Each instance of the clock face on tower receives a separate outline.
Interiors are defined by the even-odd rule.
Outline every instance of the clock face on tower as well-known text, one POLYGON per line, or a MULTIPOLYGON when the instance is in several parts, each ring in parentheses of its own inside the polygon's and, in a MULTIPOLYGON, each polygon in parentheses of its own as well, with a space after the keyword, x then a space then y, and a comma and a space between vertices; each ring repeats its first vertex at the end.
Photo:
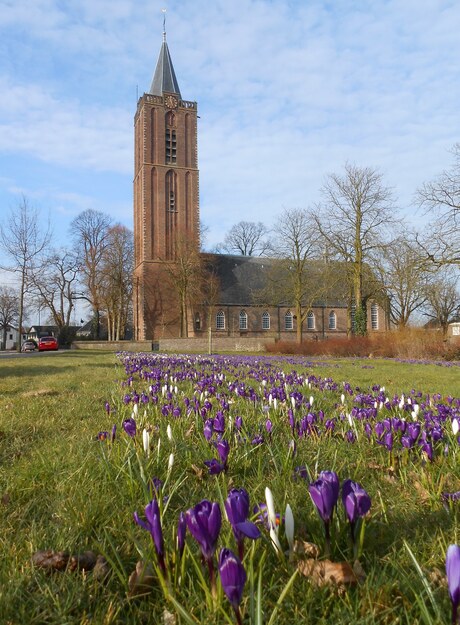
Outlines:
POLYGON ((178 99, 174 96, 170 95, 166 95, 168 96, 165 96, 165 105, 169 108, 176 108, 178 104, 178 99))

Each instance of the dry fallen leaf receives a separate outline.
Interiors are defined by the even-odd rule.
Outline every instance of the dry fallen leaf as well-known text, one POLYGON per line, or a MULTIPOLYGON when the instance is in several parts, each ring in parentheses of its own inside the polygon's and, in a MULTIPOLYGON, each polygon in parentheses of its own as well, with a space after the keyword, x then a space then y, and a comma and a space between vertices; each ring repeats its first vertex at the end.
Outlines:
POLYGON ((193 465, 192 463, 191 468, 195 474, 200 480, 203 479, 204 470, 201 468, 194 464, 193 465))
POLYGON ((156 579, 153 567, 151 564, 138 561, 135 569, 129 577, 128 586, 128 597, 136 597, 148 594, 150 593, 156 583, 156 579))
POLYGON ((310 558, 305 560, 298 562, 298 569, 301 574, 309 578, 314 585, 319 586, 331 585, 338 586, 352 585, 357 583, 358 579, 351 566, 346 562, 335 563, 328 560, 321 561, 310 558))
POLYGON ((317 559, 320 554, 320 549, 316 544, 304 541, 296 540, 293 546, 293 551, 296 555, 301 556, 307 556, 311 558, 317 559))
POLYGON ((34 566, 41 568, 47 571, 61 571, 65 570, 69 561, 69 554, 65 552, 55 552, 51 550, 41 550, 43 551, 38 551, 32 555, 32 562, 34 566))
POLYGON ((68 568, 70 571, 79 570, 83 570, 87 571, 93 569, 96 563, 97 555, 92 551, 87 551, 79 554, 71 556, 69 561, 68 568))
POLYGON ((96 561, 93 571, 93 578, 98 581, 103 582, 106 580, 110 573, 110 568, 106 560, 102 555, 98 555, 96 561))
POLYGON ((164 607, 163 616, 163 621, 164 625, 176 625, 176 616, 170 612, 165 608, 164 607))
POLYGON ((430 501, 430 494, 426 488, 417 480, 413 483, 415 490, 417 491, 421 503, 426 503, 430 501))
POLYGON ((11 496, 7 493, 6 493, 2 495, 1 499, 1 503, 4 505, 8 505, 11 501, 11 496))

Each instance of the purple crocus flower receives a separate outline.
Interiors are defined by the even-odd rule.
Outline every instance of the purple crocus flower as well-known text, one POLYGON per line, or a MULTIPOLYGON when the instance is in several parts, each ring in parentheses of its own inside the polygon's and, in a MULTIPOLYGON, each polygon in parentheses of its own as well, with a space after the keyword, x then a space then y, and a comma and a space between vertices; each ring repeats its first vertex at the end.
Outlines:
POLYGON ((326 549, 326 553, 330 554, 330 523, 333 515, 334 507, 336 506, 338 498, 335 493, 336 489, 335 485, 327 479, 319 479, 309 485, 309 490, 311 498, 317 509, 323 521, 325 529, 326 549))
POLYGON ((452 624, 457 623, 457 616, 458 606, 460 602, 460 546, 456 545, 450 545, 447 550, 446 559, 446 570, 449 593, 452 605, 452 624))
POLYGON ((107 439, 110 433, 107 431, 99 431, 97 435, 97 440, 102 441, 108 440, 107 439))
POLYGON ((213 433, 213 419, 206 419, 204 423, 203 433, 205 438, 208 442, 211 440, 213 433))
POLYGON ((338 491, 336 495, 336 488, 329 480, 320 478, 309 485, 309 491, 311 498, 317 509, 323 521, 327 523, 332 519, 333 511, 338 499, 338 491))
POLYGON ((238 557, 229 549, 224 548, 220 551, 218 567, 221 582, 223 590, 234 610, 238 625, 242 624, 241 615, 239 609, 247 576, 243 565, 238 557))
POLYGON ((105 411, 108 413, 106 414, 110 414, 111 408, 109 402, 105 402, 105 411))
POLYGON ((221 440, 214 444, 216 445, 215 446, 217 451, 222 464, 223 464, 226 469, 227 466, 227 461, 230 449, 229 442, 225 440, 221 440))
POLYGON ((360 484, 349 479, 344 481, 342 488, 342 502, 348 519, 351 524, 355 523, 359 518, 364 516, 369 510, 371 506, 371 500, 368 494, 360 484))
POLYGON ((117 425, 115 424, 114 424, 111 431, 111 442, 113 443, 115 441, 117 429, 117 425))
POLYGON ((204 460, 204 464, 208 467, 210 476, 211 475, 217 475, 224 471, 227 468, 216 459, 214 457, 213 459, 205 461, 204 460))
POLYGON ((318 478, 329 482, 333 489, 333 494, 336 501, 337 502, 339 494, 340 486, 339 478, 336 472, 332 471, 323 471, 319 474, 318 478))
POLYGON ((186 527, 186 518, 184 512, 180 512, 178 521, 177 530, 177 546, 179 554, 179 561, 182 557, 185 545, 186 527))
POLYGON ((125 420, 124 420, 122 424, 122 426, 127 435, 133 438, 136 436, 136 422, 133 418, 129 418, 125 420))
POLYGON ((150 532, 153 540, 159 564, 162 571, 166 576, 166 568, 164 558, 164 545, 159 506, 157 499, 153 499, 145 508, 146 521, 143 521, 139 516, 137 512, 134 512, 134 519, 136 523, 144 529, 150 532))
POLYGON ((249 513, 249 496, 245 488, 239 489, 231 489, 228 494, 227 498, 224 503, 227 516, 232 528, 236 540, 238 545, 239 557, 242 559, 244 555, 244 536, 254 540, 260 537, 260 531, 255 524, 247 520, 249 513))
POLYGON ((186 512, 186 521, 187 527, 192 535, 198 543, 201 549, 202 554, 205 560, 211 560, 216 548, 217 540, 221 526, 221 511, 218 503, 212 503, 205 499, 186 512))

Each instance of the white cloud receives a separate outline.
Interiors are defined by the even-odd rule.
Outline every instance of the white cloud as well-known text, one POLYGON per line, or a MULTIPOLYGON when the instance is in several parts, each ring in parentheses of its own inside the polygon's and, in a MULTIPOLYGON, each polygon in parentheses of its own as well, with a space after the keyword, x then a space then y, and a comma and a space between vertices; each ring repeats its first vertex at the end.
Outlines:
MULTIPOLYGON (((216 233, 209 236, 219 240, 233 223, 243 219, 274 221, 283 206, 306 206, 317 200, 325 174, 340 170, 346 160, 379 168, 406 208, 416 187, 450 165, 449 147, 460 138, 458 107, 460 95, 458 76, 460 5, 452 0, 376 0, 372 3, 276 0, 240 0, 236 1, 172 0, 167 5, 168 42, 184 99, 198 100, 201 215, 216 233)), ((64 218, 101 201, 106 186, 111 210, 125 220, 131 219, 132 133, 136 84, 141 93, 148 88, 161 44, 162 3, 143 0, 83 0, 70 6, 55 0, 24 0, 8 3, 0 13, 1 49, 7 52, 0 66, 0 157, 41 163, 39 191, 64 218), (46 167, 67 171, 60 187, 53 173, 47 180, 46 167), (100 188, 88 188, 87 171, 92 173, 100 188)), ((0 196, 13 187, 32 188, 19 167, 4 174, 9 183, 0 182, 0 196)))

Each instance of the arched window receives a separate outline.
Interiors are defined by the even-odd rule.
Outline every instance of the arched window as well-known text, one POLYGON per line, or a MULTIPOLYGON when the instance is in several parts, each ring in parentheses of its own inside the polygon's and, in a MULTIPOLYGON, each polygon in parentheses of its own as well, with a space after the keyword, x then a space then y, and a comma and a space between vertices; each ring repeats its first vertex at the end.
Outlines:
POLYGON ((240 311, 239 316, 239 329, 242 330, 247 330, 248 324, 248 320, 247 313, 244 311, 240 311))
POLYGON ((216 315, 216 329, 219 330, 224 330, 225 328, 225 314, 221 309, 216 315))
POLYGON ((293 330, 293 316, 290 310, 285 315, 285 330, 293 330))
POLYGON ((314 330, 315 328, 315 317, 313 311, 309 311, 307 315, 307 329, 310 330, 314 330))
POLYGON ((371 308, 371 326, 372 330, 378 330, 379 326, 378 310, 378 306, 376 303, 372 303, 371 308))
POLYGON ((270 315, 266 310, 262 315, 262 329, 265 330, 269 330, 270 328, 270 315))
POLYGON ((336 328, 336 313, 333 311, 332 310, 329 314, 329 330, 335 330, 336 328))
POLYGON ((166 163, 177 163, 177 157, 176 153, 177 149, 176 130, 172 127, 175 125, 175 116, 170 110, 166 115, 165 143, 165 152, 166 163))
POLYGON ((198 311, 195 315, 195 330, 201 330, 201 316, 199 312, 198 311))

